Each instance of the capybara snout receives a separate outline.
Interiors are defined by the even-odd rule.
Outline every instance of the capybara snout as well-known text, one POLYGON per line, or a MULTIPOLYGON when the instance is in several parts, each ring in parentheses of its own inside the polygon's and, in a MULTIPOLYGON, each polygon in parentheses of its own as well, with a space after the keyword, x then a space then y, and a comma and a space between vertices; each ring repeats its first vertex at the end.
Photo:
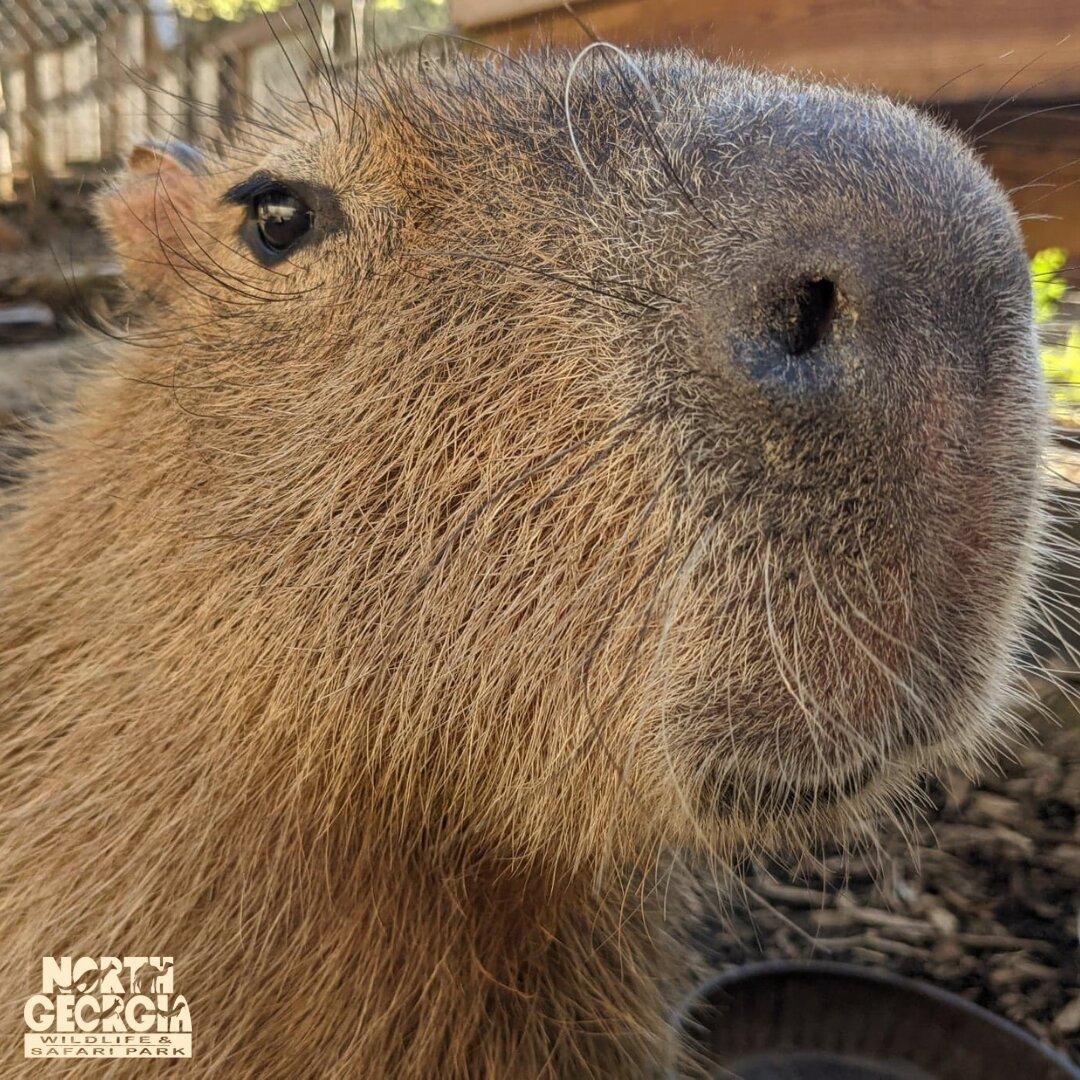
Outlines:
POLYGON ((611 238, 587 233, 600 257, 598 277, 650 285, 651 312, 625 321, 621 377, 638 381, 644 399, 663 402, 647 444, 656 469, 673 452, 681 480, 672 518, 688 531, 672 582, 693 581, 668 611, 662 655, 670 697, 666 735, 681 762, 697 761, 695 807, 741 807, 768 832, 764 819, 799 819, 807 806, 828 816, 855 796, 893 793, 930 762, 976 757, 1008 727, 998 703, 1022 614, 1038 525, 1039 468, 1045 408, 1032 326, 1027 264, 1014 215, 1003 192, 958 137, 919 113, 879 98, 720 68, 699 84, 700 69, 657 71, 645 59, 638 73, 652 88, 656 138, 639 138, 634 176, 652 213, 628 214, 628 176, 608 159, 589 174, 622 219, 610 219, 611 238))
POLYGON ((711 175, 701 199, 709 220, 701 244, 699 302, 705 311, 704 329, 716 366, 730 365, 757 383, 757 398, 810 415, 832 406, 852 411, 902 405, 948 376, 973 397, 995 386, 993 376, 1033 377, 1026 262, 1011 209, 1003 193, 957 138, 915 112, 872 97, 763 80, 705 109, 705 121, 695 136, 711 175))

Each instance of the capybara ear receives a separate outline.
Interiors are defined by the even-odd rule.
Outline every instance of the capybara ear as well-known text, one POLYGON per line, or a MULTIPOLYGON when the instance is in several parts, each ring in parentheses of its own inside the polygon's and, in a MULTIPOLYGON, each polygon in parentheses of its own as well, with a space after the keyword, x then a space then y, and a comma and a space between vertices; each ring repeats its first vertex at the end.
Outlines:
POLYGON ((207 163, 199 152, 180 142, 144 142, 132 149, 126 170, 97 198, 97 214, 124 266, 125 275, 130 284, 144 291, 158 293, 172 283, 197 250, 198 222, 205 197, 203 186, 207 163))

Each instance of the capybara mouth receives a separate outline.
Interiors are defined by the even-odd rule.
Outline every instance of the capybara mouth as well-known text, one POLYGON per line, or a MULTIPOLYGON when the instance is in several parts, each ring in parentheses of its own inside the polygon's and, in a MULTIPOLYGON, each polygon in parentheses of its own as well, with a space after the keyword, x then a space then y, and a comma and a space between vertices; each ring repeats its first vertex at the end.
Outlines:
MULTIPOLYGON (((770 778, 753 787, 754 813, 772 813, 788 816, 808 815, 818 811, 837 807, 863 793, 882 775, 885 766, 881 760, 871 760, 850 772, 822 778, 816 782, 797 783, 780 778, 770 778)), ((729 781, 717 790, 717 806, 738 805, 746 800, 746 790, 729 781)))
POLYGON ((967 761, 961 756, 952 757, 943 746, 929 746, 920 748, 896 749, 891 754, 872 757, 845 771, 839 763, 832 775, 823 771, 811 778, 788 778, 778 775, 726 776, 703 791, 702 819, 713 822, 725 852, 797 852, 819 843, 862 844, 887 807, 909 804, 927 774, 934 775, 945 761, 967 761))

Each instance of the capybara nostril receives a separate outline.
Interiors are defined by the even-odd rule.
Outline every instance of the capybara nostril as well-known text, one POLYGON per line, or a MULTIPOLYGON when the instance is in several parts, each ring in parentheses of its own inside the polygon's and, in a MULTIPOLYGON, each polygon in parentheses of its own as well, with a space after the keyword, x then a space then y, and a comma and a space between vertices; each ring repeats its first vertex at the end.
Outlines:
POLYGON ((777 305, 776 316, 777 320, 774 332, 790 357, 799 357, 817 348, 827 340, 833 321, 836 309, 837 292, 835 282, 823 277, 815 279, 806 278, 797 282, 777 305))
POLYGON ((795 276, 783 276, 753 290, 753 299, 744 311, 735 317, 731 328, 733 353, 737 366, 753 380, 784 399, 810 397, 834 384, 837 366, 829 351, 842 297, 833 278, 823 274, 803 274, 795 276))

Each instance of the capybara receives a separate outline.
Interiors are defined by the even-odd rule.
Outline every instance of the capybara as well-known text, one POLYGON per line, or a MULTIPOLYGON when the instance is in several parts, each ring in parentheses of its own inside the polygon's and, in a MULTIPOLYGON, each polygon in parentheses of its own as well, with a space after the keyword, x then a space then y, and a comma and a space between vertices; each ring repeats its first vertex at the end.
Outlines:
MULTIPOLYGON (((978 762, 1009 732, 1007 695, 1041 533, 1040 469, 1045 413, 1024 251, 1007 198, 960 140, 907 106, 676 54, 638 55, 596 45, 581 53, 386 62, 239 124, 233 147, 213 156, 147 144, 98 206, 137 297, 111 360, 37 440, 10 495, 2 539, 0 961, 6 1078, 40 1071, 22 1057, 23 1008, 47 956, 170 956, 193 1021, 192 1075, 214 1077, 641 1077, 681 1068, 671 1009, 686 989, 687 961, 673 936, 692 863, 852 838, 906 805, 925 771, 978 762)), ((161 1063, 114 1059, 76 1064, 79 1075, 160 1075, 161 1063)))

